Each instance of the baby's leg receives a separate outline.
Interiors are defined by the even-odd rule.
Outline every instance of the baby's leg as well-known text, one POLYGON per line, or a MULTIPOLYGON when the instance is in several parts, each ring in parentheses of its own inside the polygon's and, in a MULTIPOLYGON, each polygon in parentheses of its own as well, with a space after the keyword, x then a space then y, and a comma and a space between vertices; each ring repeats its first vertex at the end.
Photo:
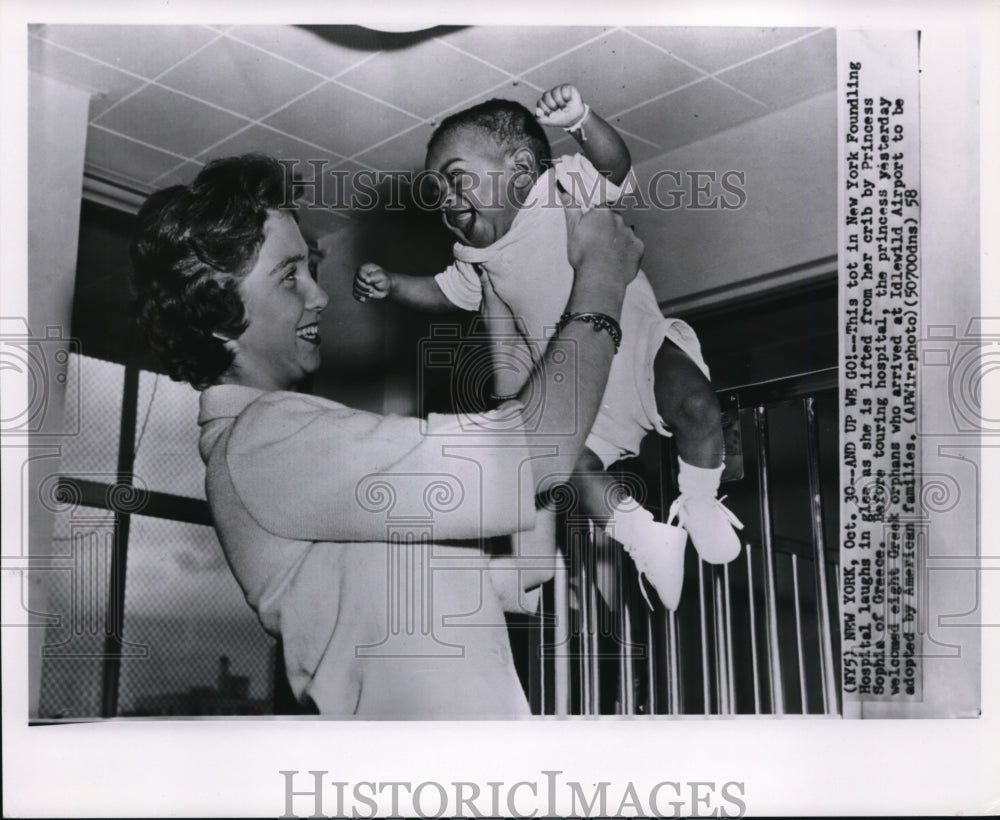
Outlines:
POLYGON ((627 488, 611 474, 606 471, 600 458, 590 448, 584 447, 578 460, 570 482, 579 500, 579 512, 588 518, 601 528, 606 527, 615 510, 629 495, 627 488))
POLYGON ((681 494, 678 500, 679 522, 690 534, 692 542, 702 558, 711 563, 725 563, 734 559, 740 552, 740 541, 732 527, 743 525, 716 499, 723 467, 724 447, 720 408, 711 383, 695 362, 669 339, 665 339, 654 361, 654 393, 660 415, 674 437, 679 459, 678 483, 681 494))
MULTIPOLYGON (((630 495, 626 486, 605 470, 600 458, 588 448, 584 448, 570 482, 579 498, 579 511, 597 525, 599 541, 609 538, 620 543, 631 556, 639 571, 643 573, 654 587, 664 605, 671 610, 676 609, 679 602, 683 580, 683 562, 686 537, 682 530, 655 521, 651 513, 639 505, 630 495)), ((613 584, 608 584, 604 573, 599 572, 598 583, 603 595, 610 605, 614 605, 613 584)))
POLYGON ((660 414, 665 424, 672 432, 679 457, 690 466, 716 470, 723 463, 724 449, 720 407, 711 383, 698 366, 684 351, 668 339, 665 339, 654 361, 654 393, 660 414))

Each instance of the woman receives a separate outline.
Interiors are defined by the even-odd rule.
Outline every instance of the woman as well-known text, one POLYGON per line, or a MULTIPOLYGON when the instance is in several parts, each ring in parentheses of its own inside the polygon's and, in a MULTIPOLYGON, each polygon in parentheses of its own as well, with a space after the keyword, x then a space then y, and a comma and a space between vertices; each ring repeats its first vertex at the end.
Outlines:
POLYGON ((422 419, 375 415, 293 390, 321 364, 318 319, 329 298, 310 275, 307 248, 294 219, 283 167, 273 159, 251 155, 216 161, 205 167, 193 184, 154 193, 141 209, 133 254, 142 323, 173 377, 202 390, 199 420, 208 500, 228 563, 266 630, 282 639, 289 682, 295 695, 327 715, 396 718, 516 717, 530 714, 513 665, 502 608, 514 606, 530 574, 490 564, 480 540, 532 528, 537 497, 570 474, 595 416, 617 344, 615 336, 624 290, 636 273, 643 246, 609 210, 573 215, 568 251, 577 275, 565 322, 520 397, 489 413, 422 419), (604 316, 596 325, 582 317, 604 316))

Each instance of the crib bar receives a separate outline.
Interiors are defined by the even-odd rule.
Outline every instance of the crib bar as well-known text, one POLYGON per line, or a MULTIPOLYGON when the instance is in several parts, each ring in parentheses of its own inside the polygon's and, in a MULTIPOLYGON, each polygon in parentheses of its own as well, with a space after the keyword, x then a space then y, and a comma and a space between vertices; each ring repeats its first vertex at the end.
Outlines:
POLYGON ((620 690, 621 713, 627 715, 635 714, 636 708, 634 685, 634 677, 633 634, 630 609, 630 603, 627 599, 622 570, 618 557, 621 551, 616 551, 614 565, 619 582, 619 606, 621 629, 618 633, 621 637, 622 643, 619 655, 622 660, 621 691, 620 690))
POLYGON ((644 615, 646 629, 645 634, 645 648, 646 655, 645 666, 647 689, 647 714, 658 714, 660 705, 655 670, 655 663, 653 622, 651 610, 643 603, 640 610, 644 615))
POLYGON ((736 678, 733 649, 733 631, 731 597, 729 574, 729 565, 725 564, 722 568, 723 572, 724 586, 725 636, 728 676, 727 681, 729 702, 732 713, 736 713, 735 676, 736 678))
POLYGON ((801 714, 808 714, 808 705, 806 689, 806 676, 804 656, 804 644, 802 636, 801 615, 801 610, 799 592, 797 556, 793 553, 791 557, 793 581, 793 592, 797 657, 801 710, 801 714))
POLYGON ((575 576, 578 580, 578 616, 579 622, 577 651, 575 652, 578 669, 580 708, 580 714, 590 714, 592 680, 590 676, 588 635, 590 630, 588 605, 590 577, 585 561, 584 545, 578 540, 574 545, 575 565, 575 576))
POLYGON ((745 546, 747 571, 749 620, 751 644, 752 674, 754 697, 754 714, 761 715, 760 668, 757 641, 755 603, 755 596, 752 565, 752 555, 750 546, 748 542, 745 546))
POLYGON ((586 542, 586 560, 590 582, 585 588, 588 614, 589 633, 588 631, 587 655, 589 663, 591 684, 590 695, 591 699, 589 714, 596 715, 600 713, 600 686, 599 663, 600 654, 599 639, 600 631, 599 598, 597 578, 598 567, 595 557, 595 538, 592 527, 586 542))
POLYGON ((771 698, 771 709, 774 714, 780 715, 784 714, 784 703, 779 645, 773 550, 768 449, 767 411, 765 405, 759 405, 755 412, 760 490, 760 506, 764 564, 763 582, 766 611, 765 623, 768 642, 769 677, 771 698))
POLYGON ((713 608, 715 632, 714 636, 716 664, 716 683, 718 710, 720 714, 731 714, 729 679, 731 673, 726 652, 726 628, 721 568, 713 567, 711 571, 713 587, 713 608))
POLYGON ((531 657, 530 674, 529 673, 532 697, 537 693, 537 700, 538 712, 543 715, 548 714, 546 701, 547 689, 546 660, 547 660, 546 641, 547 621, 551 618, 546 603, 546 591, 544 587, 540 591, 537 612, 537 653, 531 657))
POLYGON ((566 565, 562 552, 559 551, 554 578, 554 603, 555 617, 553 631, 554 714, 558 716, 568 716, 571 710, 570 682, 571 670, 570 619, 569 594, 569 569, 566 565))
POLYGON ((701 649, 703 708, 705 714, 711 714, 711 707, 709 677, 708 631, 705 599, 704 568, 704 562, 698 561, 699 617, 701 649))
POLYGON ((831 714, 838 712, 831 621, 831 611, 827 592, 826 559, 819 459, 819 436, 814 399, 808 396, 804 401, 810 500, 812 519, 814 574, 819 612, 818 623, 822 689, 824 701, 824 713, 831 714))
POLYGON ((612 619, 612 636, 616 639, 622 639, 618 646, 617 658, 618 664, 618 691, 616 701, 617 714, 628 714, 626 683, 628 659, 630 648, 625 637, 626 630, 625 621, 624 580, 621 575, 620 568, 618 564, 616 550, 615 557, 612 562, 615 575, 611 580, 613 584, 618 605, 611 613, 612 619))
POLYGON ((668 611, 667 618, 667 631, 668 647, 670 694, 669 713, 676 715, 681 713, 680 668, 680 661, 678 649, 678 628, 675 611, 668 611))

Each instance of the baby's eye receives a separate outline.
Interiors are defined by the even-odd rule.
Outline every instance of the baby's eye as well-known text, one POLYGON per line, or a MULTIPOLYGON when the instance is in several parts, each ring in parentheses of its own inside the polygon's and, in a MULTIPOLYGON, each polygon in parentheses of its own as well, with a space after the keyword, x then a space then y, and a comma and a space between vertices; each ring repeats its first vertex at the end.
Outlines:
POLYGON ((421 178, 418 186, 417 193, 421 203, 431 207, 439 207, 446 196, 445 181, 434 176, 426 176, 421 178))

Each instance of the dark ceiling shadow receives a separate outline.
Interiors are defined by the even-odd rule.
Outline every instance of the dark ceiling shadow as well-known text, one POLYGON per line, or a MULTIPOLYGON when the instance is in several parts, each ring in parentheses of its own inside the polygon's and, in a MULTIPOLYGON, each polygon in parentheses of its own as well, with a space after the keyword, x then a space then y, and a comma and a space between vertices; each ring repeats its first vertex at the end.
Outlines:
POLYGON ((401 32, 382 31, 355 25, 301 25, 300 27, 334 44, 356 50, 377 51, 390 51, 403 49, 432 38, 441 36, 465 28, 461 26, 437 26, 419 31, 401 32))

